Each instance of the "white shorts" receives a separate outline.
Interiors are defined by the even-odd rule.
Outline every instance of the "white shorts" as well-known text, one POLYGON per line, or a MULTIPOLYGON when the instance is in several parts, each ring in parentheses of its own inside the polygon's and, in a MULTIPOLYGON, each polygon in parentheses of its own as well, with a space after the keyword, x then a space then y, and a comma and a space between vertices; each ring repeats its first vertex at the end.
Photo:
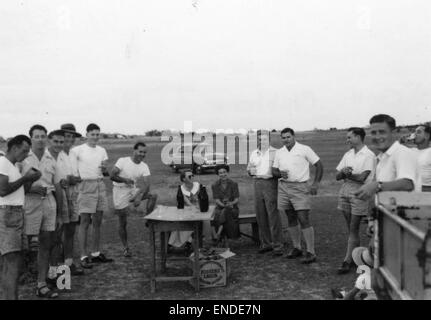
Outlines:
POLYGON ((126 187, 119 187, 114 185, 113 188, 113 197, 114 209, 119 210, 127 208, 130 204, 130 200, 134 198, 139 191, 139 189, 138 188, 126 187))

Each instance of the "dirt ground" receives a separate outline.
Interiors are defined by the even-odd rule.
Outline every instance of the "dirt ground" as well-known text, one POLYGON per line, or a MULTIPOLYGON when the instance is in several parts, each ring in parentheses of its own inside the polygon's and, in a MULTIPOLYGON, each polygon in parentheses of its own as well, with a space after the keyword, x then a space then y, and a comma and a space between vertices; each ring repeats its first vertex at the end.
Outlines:
MULTIPOLYGON (((81 277, 72 277, 72 291, 61 294, 60 299, 256 299, 331 299, 330 287, 352 287, 355 273, 341 276, 336 274, 336 269, 343 260, 347 238, 347 233, 344 219, 336 210, 336 195, 340 184, 335 181, 335 168, 345 149, 344 133, 337 133, 318 134, 297 136, 299 141, 310 145, 321 158, 325 169, 325 173, 318 196, 313 197, 311 219, 315 229, 316 252, 318 257, 317 263, 306 265, 281 257, 274 258, 269 254, 257 254, 257 246, 248 238, 243 237, 232 244, 231 250, 237 255, 229 259, 231 274, 226 287, 202 289, 198 294, 187 282, 174 282, 157 284, 157 293, 151 295, 149 284, 149 257, 148 234, 142 215, 134 212, 129 218, 129 240, 133 254, 133 258, 123 258, 122 248, 117 232, 117 219, 112 210, 111 182, 106 179, 110 209, 105 213, 102 231, 102 251, 116 260, 112 263, 98 265, 81 277)), ((180 182, 177 174, 160 161, 161 143, 149 142, 147 161, 152 174, 152 191, 158 194, 160 204, 174 205, 177 186, 180 182)), ((240 191, 240 213, 253 213, 253 188, 252 181, 245 173, 245 165, 231 165, 230 177, 239 183, 240 191)), ((110 144, 105 142, 103 146, 107 147, 111 168, 120 156, 125 156, 131 153, 132 142, 110 144)), ((189 262, 168 262, 168 274, 191 273, 189 262)), ((30 283, 20 287, 20 299, 37 299, 34 294, 35 284, 30 283)), ((213 172, 195 176, 197 180, 208 186, 217 179, 213 172)), ((364 234, 365 225, 362 225, 362 243, 367 245, 368 239, 364 234)), ((250 233, 250 227, 242 225, 243 232, 250 233)), ((279 148, 279 142, 275 138, 274 145, 279 148)), ((285 247, 291 247, 288 240, 285 247)))

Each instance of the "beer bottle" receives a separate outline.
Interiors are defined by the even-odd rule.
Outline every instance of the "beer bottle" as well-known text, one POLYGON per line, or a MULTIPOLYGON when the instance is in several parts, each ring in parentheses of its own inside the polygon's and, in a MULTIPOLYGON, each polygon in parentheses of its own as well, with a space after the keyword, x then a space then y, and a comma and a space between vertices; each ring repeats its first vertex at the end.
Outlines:
POLYGON ((183 195, 180 184, 178 187, 177 196, 177 208, 180 209, 184 209, 184 199, 183 195))
POLYGON ((201 184, 200 186, 200 190, 198 196, 200 211, 203 212, 208 212, 209 206, 209 200, 208 195, 206 189, 206 187, 201 184))

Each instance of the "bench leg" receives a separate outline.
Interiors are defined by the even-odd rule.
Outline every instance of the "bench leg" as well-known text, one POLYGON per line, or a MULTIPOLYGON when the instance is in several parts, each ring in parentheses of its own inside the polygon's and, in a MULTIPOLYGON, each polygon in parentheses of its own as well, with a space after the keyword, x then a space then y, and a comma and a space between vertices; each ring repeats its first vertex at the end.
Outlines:
POLYGON ((257 223, 252 223, 252 234, 254 242, 258 244, 260 243, 259 234, 258 226, 257 223))
POLYGON ((165 232, 161 232, 160 235, 161 253, 161 272, 164 273, 166 272, 166 257, 167 253, 166 238, 166 234, 165 232))
POLYGON ((154 227, 151 223, 149 233, 150 255, 150 260, 151 258, 150 266, 151 270, 150 271, 150 283, 151 293, 155 293, 156 289, 156 255, 155 236, 155 232, 154 227))

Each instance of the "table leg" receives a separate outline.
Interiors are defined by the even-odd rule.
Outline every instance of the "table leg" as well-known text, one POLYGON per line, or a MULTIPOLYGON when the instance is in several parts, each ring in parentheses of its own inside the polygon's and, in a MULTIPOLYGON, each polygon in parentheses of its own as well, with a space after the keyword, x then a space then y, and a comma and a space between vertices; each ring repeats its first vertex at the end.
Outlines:
POLYGON ((200 289, 200 277, 199 256, 199 250, 200 228, 200 224, 199 222, 194 224, 194 232, 195 232, 193 241, 194 251, 194 270, 193 274, 195 279, 195 289, 198 293, 200 289))
POLYGON ((161 252, 161 272, 164 273, 166 272, 166 253, 167 255, 166 249, 167 251, 166 244, 166 232, 161 232, 160 234, 161 252))
POLYGON ((151 267, 150 274, 150 283, 151 293, 155 293, 156 289, 156 254, 155 239, 155 235, 154 226, 155 225, 151 224, 149 230, 150 257, 151 261, 150 262, 151 264, 150 269, 151 267))

